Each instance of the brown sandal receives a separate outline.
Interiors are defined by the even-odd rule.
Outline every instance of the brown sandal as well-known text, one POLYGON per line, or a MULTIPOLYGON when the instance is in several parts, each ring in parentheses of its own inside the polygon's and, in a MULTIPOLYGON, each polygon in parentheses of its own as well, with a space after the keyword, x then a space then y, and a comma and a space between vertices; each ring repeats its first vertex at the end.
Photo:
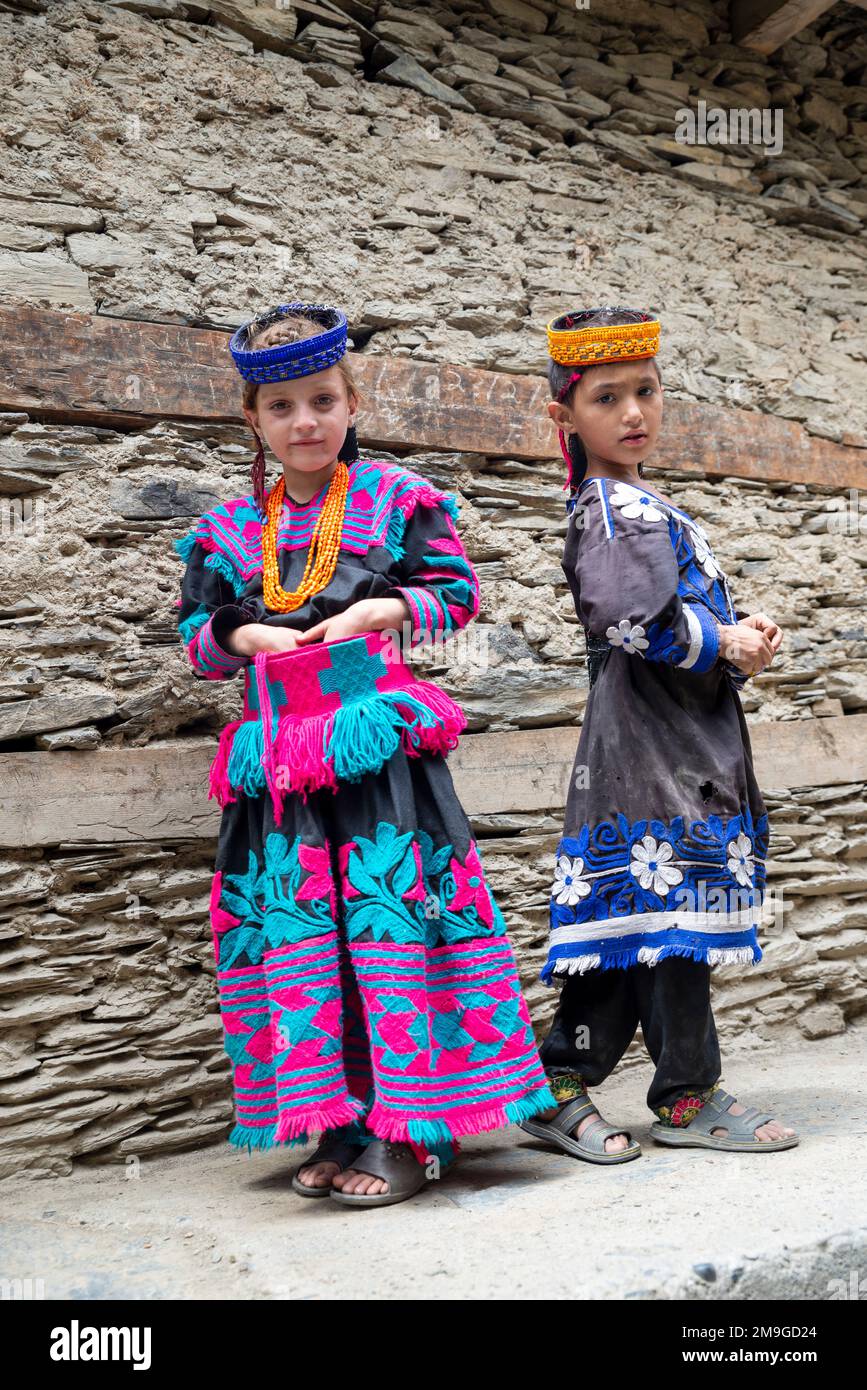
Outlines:
POLYGON ((344 1193, 337 1189, 330 1189, 331 1200, 348 1206, 365 1207, 383 1206, 407 1200, 420 1190, 428 1180, 427 1167, 417 1160, 409 1144, 376 1139, 366 1147, 362 1161, 351 1164, 355 1171, 388 1181, 389 1191, 376 1194, 344 1193))

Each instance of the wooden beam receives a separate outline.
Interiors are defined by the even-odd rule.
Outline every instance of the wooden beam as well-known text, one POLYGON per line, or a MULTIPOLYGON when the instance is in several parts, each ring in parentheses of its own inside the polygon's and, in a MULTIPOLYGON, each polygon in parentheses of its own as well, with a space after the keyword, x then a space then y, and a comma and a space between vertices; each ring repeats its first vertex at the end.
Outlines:
MULTIPOLYGON (((147 428, 160 419, 243 423, 240 405, 241 381, 230 358, 226 332, 22 306, 0 309, 0 410, 22 410, 46 420, 124 428, 147 428)), ((428 449, 527 459, 560 458, 556 432, 546 412, 549 395, 546 378, 352 353, 348 355, 364 396, 358 431, 362 446, 406 452, 428 449)), ((867 441, 845 436, 842 445, 809 434, 797 423, 760 412, 673 400, 666 403, 663 438, 652 460, 654 466, 691 473, 822 484, 842 489, 867 487, 867 441)))
MULTIPOLYGON (((0 757, 0 847, 15 848, 75 844, 197 840, 218 834, 219 808, 207 798, 207 772, 217 741, 196 741, 169 748, 133 748, 108 752, 14 753, 0 757)), ((465 736, 448 760, 457 791, 469 815, 563 811, 580 731, 575 725, 548 729, 465 736)), ((808 720, 760 723, 749 726, 755 766, 760 786, 789 789, 840 785, 867 780, 867 713, 808 720)))
POLYGON ((767 55, 771 53, 834 6, 837 0, 732 0, 730 11, 730 26, 733 43, 767 55))

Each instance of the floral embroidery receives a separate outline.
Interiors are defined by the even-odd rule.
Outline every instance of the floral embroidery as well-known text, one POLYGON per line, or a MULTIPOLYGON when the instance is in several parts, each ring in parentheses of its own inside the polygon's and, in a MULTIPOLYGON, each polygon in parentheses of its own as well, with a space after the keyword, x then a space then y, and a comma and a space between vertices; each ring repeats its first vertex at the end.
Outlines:
POLYGON ((671 820, 643 819, 633 822, 620 813, 610 820, 582 826, 578 836, 561 838, 557 851, 557 865, 563 865, 563 880, 557 873, 551 897, 552 927, 624 916, 656 909, 711 908, 724 916, 727 905, 744 907, 744 887, 751 888, 746 897, 759 901, 765 886, 765 861, 768 839, 768 818, 766 812, 754 822, 748 810, 727 820, 715 814, 704 820, 685 821, 683 816, 671 820), (591 883, 591 892, 572 894, 561 901, 568 864, 579 865, 584 884, 591 883), (749 885, 743 885, 729 866, 729 845, 738 845, 738 867, 753 866, 749 885), (741 836, 750 852, 741 866, 741 836))
POLYGON ((574 1073, 552 1074, 548 1072, 548 1082, 556 1103, 560 1105, 587 1095, 587 1088, 580 1074, 574 1073))
POLYGON ((700 533, 696 532, 694 547, 696 560, 708 576, 713 579, 723 577, 722 572, 716 562, 706 538, 700 533))
POLYGON ((457 886, 457 893, 450 902, 451 911, 468 906, 474 907, 489 929, 492 925, 493 916, 490 898, 476 847, 472 846, 468 852, 463 867, 456 858, 452 858, 449 866, 457 886))
POLYGON ((651 523, 664 520, 666 514, 655 504, 661 500, 640 491, 628 484, 618 482, 610 492, 609 499, 611 504, 621 509, 622 515, 631 518, 641 517, 643 521, 651 523))
POLYGON ((346 861, 346 925, 350 941, 370 930, 375 941, 418 942, 431 946, 507 932, 504 918, 488 888, 475 841, 471 842, 463 863, 455 854, 451 843, 436 849, 430 836, 420 829, 400 835, 392 824, 379 822, 375 841, 358 836, 346 861))
POLYGON ((419 916, 417 898, 408 896, 417 885, 417 861, 412 849, 413 832, 400 834, 392 823, 381 822, 377 824, 375 841, 358 835, 348 857, 346 871, 348 883, 357 891, 347 903, 346 920, 348 937, 353 940, 370 930, 375 941, 386 939, 399 942, 425 941, 425 925, 423 916, 419 916))
POLYGON ((657 1107, 655 1112, 659 1118, 661 1124, 666 1127, 686 1127, 698 1114, 717 1087, 712 1087, 704 1091, 697 1093, 688 1093, 678 1099, 671 1107, 663 1106, 657 1107))
POLYGON ((650 644, 648 654, 652 660, 663 661, 673 665, 680 665, 687 658, 687 648, 682 644, 676 642, 673 629, 669 627, 665 628, 661 623, 651 623, 647 630, 647 635, 650 644))
POLYGON ((612 646, 621 647, 626 651, 640 653, 649 646, 644 627, 640 624, 632 626, 628 620, 624 618, 616 626, 611 626, 606 629, 606 636, 612 646))
POLYGON ((672 845, 666 842, 658 843, 654 837, 648 834, 644 836, 642 842, 633 846, 630 864, 630 872, 638 878, 642 888, 649 889, 660 895, 667 893, 669 888, 683 880, 683 873, 674 865, 669 862, 673 855, 672 845))
POLYGON ((746 886, 751 882, 754 874, 754 866, 753 847, 748 837, 741 832, 737 838, 729 842, 727 848, 728 869, 732 873, 739 883, 746 886))
POLYGON ((555 877, 551 892, 556 902, 573 905, 591 892, 591 886, 581 875, 584 869, 584 860, 579 857, 572 859, 566 855, 562 855, 558 858, 555 870, 555 877))
POLYGON ((265 867, 260 869, 255 852, 249 850, 247 872, 243 874, 222 873, 214 878, 214 901, 211 913, 218 967, 224 970, 234 965, 261 962, 264 951, 289 943, 302 941, 333 930, 332 904, 333 885, 321 854, 327 859, 327 851, 303 845, 299 834, 291 845, 281 833, 273 832, 266 837, 264 848, 265 867))

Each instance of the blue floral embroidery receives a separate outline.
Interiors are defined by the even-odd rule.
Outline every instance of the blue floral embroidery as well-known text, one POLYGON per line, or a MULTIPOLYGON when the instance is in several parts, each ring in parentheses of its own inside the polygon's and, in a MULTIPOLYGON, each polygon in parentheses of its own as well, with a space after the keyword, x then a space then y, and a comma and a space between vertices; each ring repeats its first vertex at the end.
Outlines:
POLYGON ((551 928, 651 912, 676 911, 690 904, 726 913, 744 906, 744 888, 749 888, 750 902, 760 902, 765 883, 765 859, 768 836, 768 816, 764 814, 754 822, 748 811, 726 820, 714 815, 685 825, 683 816, 671 820, 643 819, 632 823, 624 816, 582 827, 578 837, 562 837, 556 855, 581 861, 581 881, 589 890, 564 903, 551 899, 551 928), (756 847, 752 876, 737 878, 731 866, 743 860, 741 834, 756 847), (664 849, 658 861, 674 871, 659 870, 643 849, 646 836, 664 849))
POLYGON ((669 627, 665 627, 660 623, 650 623, 646 633, 649 644, 646 654, 647 659, 667 662, 673 664, 679 664, 687 658, 687 648, 674 640, 675 636, 673 629, 669 627))

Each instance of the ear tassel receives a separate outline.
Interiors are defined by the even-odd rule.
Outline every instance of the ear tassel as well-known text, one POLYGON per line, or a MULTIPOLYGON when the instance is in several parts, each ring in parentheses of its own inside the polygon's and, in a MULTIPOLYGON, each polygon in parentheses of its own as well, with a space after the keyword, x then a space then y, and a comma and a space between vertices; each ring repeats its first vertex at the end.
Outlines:
POLYGON ((562 490, 566 490, 571 486, 572 461, 565 444, 564 430, 559 430, 558 435, 561 452, 569 470, 566 483, 564 483, 562 490))

